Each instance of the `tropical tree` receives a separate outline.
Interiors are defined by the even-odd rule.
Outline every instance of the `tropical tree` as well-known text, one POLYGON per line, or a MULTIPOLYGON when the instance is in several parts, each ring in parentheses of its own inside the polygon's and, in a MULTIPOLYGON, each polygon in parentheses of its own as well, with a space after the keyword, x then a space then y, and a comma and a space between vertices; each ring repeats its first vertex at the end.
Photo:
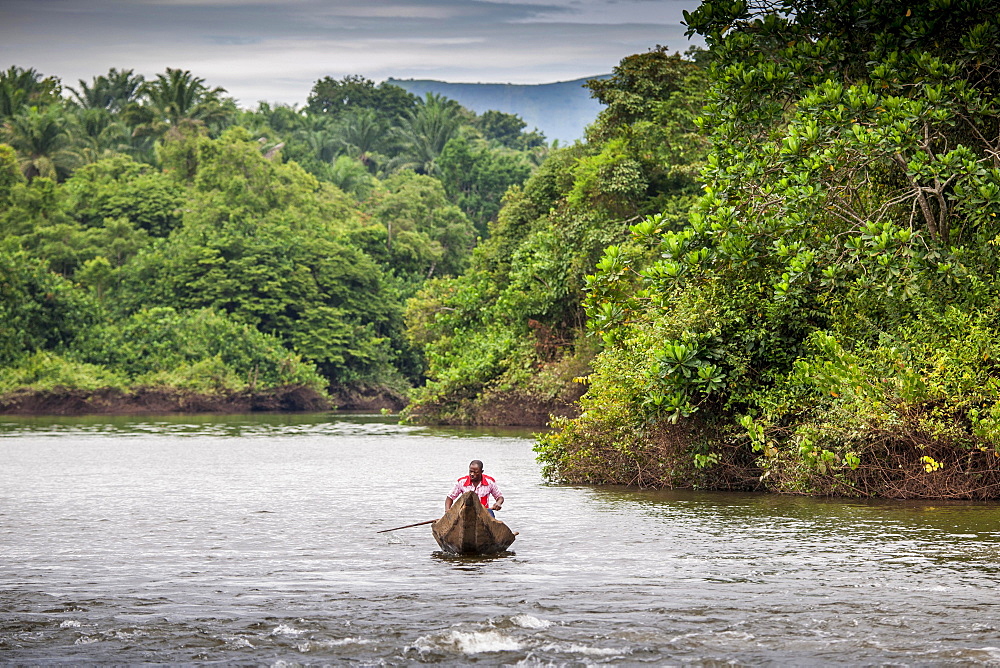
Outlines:
POLYGON ((373 81, 359 75, 350 75, 338 80, 326 77, 316 82, 308 98, 307 108, 311 113, 327 115, 336 118, 344 113, 360 109, 367 109, 375 112, 383 123, 392 124, 414 110, 418 102, 417 98, 400 87, 384 82, 376 86, 373 81))
POLYGON ((343 191, 354 196, 359 201, 365 200, 378 188, 379 180, 371 174, 367 166, 363 163, 346 155, 341 155, 330 165, 326 165, 319 175, 335 185, 343 191))
POLYGON ((170 129, 185 126, 212 128, 220 128, 235 116, 236 109, 231 99, 224 98, 225 89, 219 87, 208 89, 203 78, 196 77, 187 70, 168 68, 165 73, 157 74, 155 79, 144 82, 140 90, 148 104, 136 110, 132 104, 133 117, 138 120, 136 134, 162 135, 170 129))
POLYGON ((473 226, 461 210, 449 201, 445 191, 438 179, 405 171, 388 177, 382 184, 382 188, 372 194, 363 204, 363 210, 370 215, 377 227, 368 229, 354 239, 366 238, 366 242, 363 246, 370 255, 383 262, 388 273, 407 278, 409 292, 415 291, 422 281, 435 276, 459 274, 467 265, 475 239, 473 226))
MULTIPOLYGON (((996 239, 1000 238, 1000 173, 997 169, 1000 25, 991 2, 789 0, 747 3, 706 1, 685 19, 710 44, 712 89, 699 123, 711 139, 703 195, 686 220, 654 215, 631 227, 639 247, 610 246, 589 280, 589 326, 606 344, 583 403, 584 415, 543 442, 543 456, 556 475, 575 480, 635 482, 648 485, 763 486, 783 491, 854 495, 996 497, 1000 492, 995 453, 1000 452, 1000 390, 995 380, 998 332, 996 239)), ((631 106, 624 97, 619 105, 626 117, 631 106)))
POLYGON ((115 307, 128 313, 156 306, 169 306, 182 310, 208 307, 275 336, 306 359, 315 362, 327 378, 337 382, 394 378, 387 335, 401 328, 397 306, 385 291, 383 270, 362 251, 347 242, 347 231, 360 223, 354 203, 336 188, 322 184, 296 164, 268 160, 260 153, 258 144, 243 128, 231 128, 218 140, 199 138, 193 146, 197 153, 184 223, 161 244, 139 255, 122 268, 122 283, 115 295, 115 307))
POLYGON ((0 144, 0 207, 6 210, 10 202, 14 187, 24 182, 24 177, 21 171, 16 152, 8 145, 4 144, 0 144))
MULTIPOLYGON (((69 195, 73 217, 85 227, 94 228, 106 225, 106 221, 125 219, 135 227, 155 237, 164 237, 181 224, 181 215, 186 199, 183 190, 173 179, 148 165, 140 163, 124 155, 116 155, 80 168, 66 181, 64 190, 69 195)), ((119 257, 115 266, 122 264, 119 257)))
POLYGON ((294 143, 289 148, 288 157, 299 161, 308 167, 314 163, 328 164, 334 161, 344 147, 336 121, 326 116, 318 115, 307 115, 301 118, 298 125, 290 135, 294 143))
POLYGON ((437 160, 437 172, 449 196, 472 220, 478 232, 485 237, 488 233, 488 224, 496 220, 503 196, 510 187, 522 184, 532 171, 532 164, 524 153, 502 148, 492 149, 481 140, 458 136, 449 140, 437 160))
POLYGON ((61 102, 61 85, 58 79, 54 77, 44 77, 33 68, 25 69, 15 66, 11 66, 6 71, 0 72, 0 121, 27 109, 32 106, 44 107, 61 102))
MULTIPOLYGON (((408 303, 407 318, 411 339, 424 349, 428 365, 426 386, 415 391, 409 411, 421 419, 459 422, 489 418, 491 402, 523 406, 530 420, 546 419, 550 412, 572 410, 567 406, 581 391, 571 379, 585 375, 600 339, 586 336, 584 301, 590 273, 605 247, 626 242, 628 225, 648 213, 669 205, 673 223, 700 192, 690 164, 665 162, 668 155, 693 162, 698 152, 654 152, 631 128, 632 123, 603 119, 596 121, 607 130, 586 143, 552 151, 521 187, 508 188, 496 220, 489 223, 489 235, 474 250, 469 270, 457 278, 431 282, 408 303)), ((485 149, 461 137, 451 140, 435 163, 460 202, 486 213, 484 195, 512 177, 519 165, 498 149, 485 149)), ((673 94, 689 76, 705 75, 692 61, 682 65, 656 57, 647 75, 673 80, 676 86, 668 92, 640 85, 640 89, 659 98, 645 102, 663 116, 683 118, 685 109, 699 106, 698 87, 691 87, 692 99, 673 94)), ((671 145, 688 142, 695 126, 690 116, 686 126, 679 124, 668 138, 671 145)), ((643 131, 651 131, 653 113, 629 121, 644 122, 643 131)), ((704 143, 693 140, 693 150, 704 143)))
POLYGON ((370 171, 375 172, 380 164, 385 161, 385 155, 393 150, 392 139, 389 135, 387 127, 380 119, 377 113, 370 109, 361 109, 350 113, 345 114, 339 127, 340 139, 344 153, 348 156, 364 164, 370 171))
POLYGON ((112 67, 106 75, 95 76, 90 84, 82 80, 78 80, 78 87, 67 87, 72 94, 72 98, 76 105, 83 109, 102 109, 114 113, 118 113, 122 111, 130 104, 139 100, 145 80, 143 76, 134 74, 133 70, 118 70, 112 67))
POLYGON ((85 293, 75 288, 69 280, 50 271, 43 262, 20 250, 12 252, 0 249, 0 310, 0 364, 7 365, 21 357, 39 350, 64 351, 98 321, 98 310, 94 301, 85 293))
POLYGON ((103 108, 74 108, 67 111, 73 118, 73 134, 83 162, 89 164, 107 156, 119 153, 137 155, 148 154, 150 148, 148 138, 133 137, 131 129, 120 118, 103 108))
MULTIPOLYGON (((269 151, 281 144, 282 154, 287 155, 290 143, 298 131, 306 125, 310 119, 294 105, 272 104, 265 102, 259 102, 257 108, 253 110, 240 110, 234 118, 234 124, 247 129, 269 151)), ((293 159, 298 159, 297 153, 293 159)))
POLYGON ((397 134, 403 147, 402 151, 392 165, 397 169, 411 169, 419 173, 433 175, 437 172, 436 161, 450 139, 457 137, 463 125, 471 123, 472 115, 457 102, 440 95, 428 92, 415 109, 406 113, 399 126, 397 134))
POLYGON ((153 138, 144 134, 135 135, 127 120, 131 117, 123 112, 127 109, 138 107, 144 81, 144 76, 134 74, 133 70, 118 70, 112 67, 106 75, 95 76, 90 84, 80 79, 77 87, 67 87, 71 94, 71 110, 76 122, 75 134, 79 144, 82 157, 87 164, 92 163, 103 157, 117 153, 127 153, 148 162, 153 162, 153 138))
POLYGON ((81 157, 73 141, 70 129, 70 119, 58 105, 51 105, 43 108, 32 107, 6 119, 0 131, 0 137, 16 150, 22 172, 29 180, 41 176, 55 180, 66 178, 69 174, 81 161, 81 157))
POLYGON ((298 129, 306 118, 305 113, 294 105, 278 104, 273 104, 266 102, 260 102, 256 110, 245 112, 238 118, 238 124, 252 131, 256 129, 257 124, 261 124, 260 129, 266 128, 278 136, 286 136, 298 129))
POLYGON ((536 129, 528 133, 522 132, 527 125, 520 116, 495 110, 489 110, 479 115, 475 120, 474 125, 488 141, 497 143, 508 148, 521 149, 530 149, 546 145, 545 136, 536 129))

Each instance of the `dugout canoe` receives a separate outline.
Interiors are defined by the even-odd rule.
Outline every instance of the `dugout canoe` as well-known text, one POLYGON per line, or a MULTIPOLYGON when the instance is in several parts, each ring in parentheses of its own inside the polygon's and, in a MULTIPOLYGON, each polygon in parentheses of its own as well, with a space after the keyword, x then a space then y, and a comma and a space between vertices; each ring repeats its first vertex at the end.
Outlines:
POLYGON ((497 554, 506 550, 515 541, 515 534, 502 522, 491 517, 479 499, 475 492, 469 491, 459 497, 445 515, 431 525, 433 535, 441 549, 452 554, 471 555, 497 554))

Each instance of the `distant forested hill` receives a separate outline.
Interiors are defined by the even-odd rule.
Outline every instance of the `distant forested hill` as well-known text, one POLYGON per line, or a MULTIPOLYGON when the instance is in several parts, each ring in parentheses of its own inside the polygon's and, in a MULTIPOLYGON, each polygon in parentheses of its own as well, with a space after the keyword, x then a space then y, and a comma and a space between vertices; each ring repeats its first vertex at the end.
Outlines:
POLYGON ((589 79, 606 79, 611 75, 599 75, 570 81, 536 85, 464 83, 453 83, 431 80, 414 80, 388 79, 387 83, 398 86, 420 97, 429 92, 443 95, 478 113, 495 110, 519 115, 526 123, 529 130, 536 128, 545 134, 549 141, 558 139, 562 145, 583 137, 584 127, 595 120, 602 106, 583 85, 589 79))

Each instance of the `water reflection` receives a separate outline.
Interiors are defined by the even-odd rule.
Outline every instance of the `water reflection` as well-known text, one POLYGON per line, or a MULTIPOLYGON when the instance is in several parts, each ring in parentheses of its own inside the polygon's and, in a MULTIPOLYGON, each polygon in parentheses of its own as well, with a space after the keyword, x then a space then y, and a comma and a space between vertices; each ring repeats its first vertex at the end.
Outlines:
POLYGON ((183 414, 140 418, 125 416, 89 416, 57 418, 8 416, 0 418, 0 434, 65 434, 111 436, 135 436, 158 435, 234 437, 316 435, 386 434, 419 432, 422 428, 399 426, 397 417, 374 414, 347 414, 325 413, 301 414, 275 413, 254 413, 237 415, 183 414))
POLYGON ((437 562, 448 565, 457 570, 471 572, 482 572, 483 569, 500 560, 509 559, 516 557, 516 551, 508 550, 501 553, 489 555, 457 555, 448 553, 441 551, 434 551, 431 555, 431 559, 437 562))
POLYGON ((627 509, 653 519, 682 521, 685 517, 696 516, 700 522, 707 516, 716 517, 723 526, 734 523, 756 526, 761 530, 805 531, 833 535, 866 531, 912 535, 925 533, 934 539, 947 538, 1000 542, 1000 524, 997 520, 998 504, 969 501, 951 501, 818 498, 797 496, 680 490, 646 491, 620 487, 584 488, 592 500, 605 510, 616 511, 627 509))
POLYGON ((539 429, 524 427, 485 427, 401 425, 397 415, 374 413, 340 411, 316 413, 259 413, 228 415, 206 414, 175 414, 150 417, 122 416, 78 416, 62 417, 0 416, 0 436, 30 434, 120 436, 168 435, 191 436, 250 437, 288 436, 417 435, 458 438, 530 438, 539 429))

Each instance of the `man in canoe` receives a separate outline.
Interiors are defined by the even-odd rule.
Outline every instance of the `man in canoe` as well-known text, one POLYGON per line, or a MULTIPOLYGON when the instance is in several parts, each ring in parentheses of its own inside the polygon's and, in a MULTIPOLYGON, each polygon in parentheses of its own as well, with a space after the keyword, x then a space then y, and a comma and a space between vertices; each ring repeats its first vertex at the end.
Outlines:
POLYGON ((475 491, 483 505, 487 507, 489 514, 495 517, 494 510, 500 510, 504 500, 502 493, 492 477, 484 475, 483 463, 479 460, 473 460, 469 465, 469 475, 458 479, 451 493, 446 496, 445 503, 445 513, 449 510, 457 498, 466 492, 475 491), (491 508, 488 501, 491 494, 495 500, 491 508))

